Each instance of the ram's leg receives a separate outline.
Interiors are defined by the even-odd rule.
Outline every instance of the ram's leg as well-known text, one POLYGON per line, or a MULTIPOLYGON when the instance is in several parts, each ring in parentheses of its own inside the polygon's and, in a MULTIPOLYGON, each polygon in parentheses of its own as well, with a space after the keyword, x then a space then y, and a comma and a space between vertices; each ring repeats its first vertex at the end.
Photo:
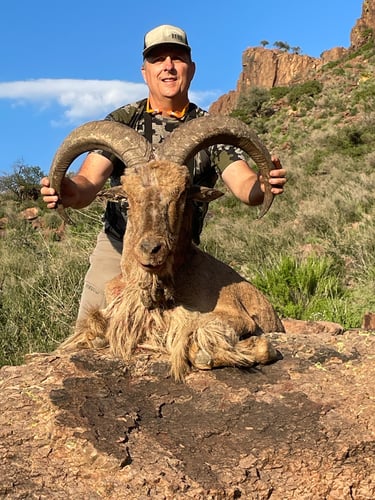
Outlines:
POLYGON ((235 346, 236 351, 246 357, 253 357, 256 364, 266 364, 271 363, 279 359, 279 355, 278 351, 274 348, 272 344, 263 334, 259 336, 252 336, 238 342, 235 346))
POLYGON ((263 335, 251 335, 251 331, 256 331, 256 326, 254 321, 254 329, 249 331, 249 322, 243 323, 238 318, 228 317, 227 321, 223 321, 223 317, 215 317, 201 324, 192 335, 192 340, 189 351, 189 358, 193 366, 200 369, 209 369, 217 367, 232 366, 236 366, 249 367, 259 363, 266 364, 278 359, 278 354, 269 341, 263 335), (246 325, 248 337, 242 340, 239 339, 244 335, 246 325))
POLYGON ((57 349, 57 351, 68 351, 92 348, 102 348, 107 346, 108 344, 105 334, 107 324, 107 320, 102 310, 94 309, 92 311, 88 312, 84 319, 77 321, 73 334, 68 337, 57 349))

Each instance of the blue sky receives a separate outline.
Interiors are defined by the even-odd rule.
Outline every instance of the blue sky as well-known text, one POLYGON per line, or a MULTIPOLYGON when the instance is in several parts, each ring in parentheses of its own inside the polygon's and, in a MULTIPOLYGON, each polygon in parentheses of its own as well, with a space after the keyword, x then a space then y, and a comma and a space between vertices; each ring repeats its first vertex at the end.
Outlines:
POLYGON ((315 0, 309 3, 298 0, 265 0, 261 1, 245 0, 190 0, 185 2, 145 0, 89 0, 1 0, 0 61, 0 176, 12 171, 15 164, 37 165, 47 173, 54 153, 64 138, 73 128, 87 121, 104 118, 107 113, 124 104, 145 97, 147 91, 140 73, 144 33, 161 23, 179 25, 187 31, 193 57, 197 65, 197 72, 190 91, 190 99, 206 109, 220 96, 235 88, 240 74, 242 53, 248 47, 259 46, 262 40, 267 40, 271 49, 275 41, 282 41, 293 47, 300 47, 302 54, 318 57, 325 50, 338 46, 349 47, 351 30, 362 11, 362 0, 315 0))

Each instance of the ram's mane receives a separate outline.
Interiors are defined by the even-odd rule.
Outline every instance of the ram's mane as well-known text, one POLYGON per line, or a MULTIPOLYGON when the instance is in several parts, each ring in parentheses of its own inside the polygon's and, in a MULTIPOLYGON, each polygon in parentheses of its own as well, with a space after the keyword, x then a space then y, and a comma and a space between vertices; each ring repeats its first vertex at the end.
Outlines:
MULTIPOLYGON (((216 200, 220 192, 201 186, 192 186, 189 171, 184 163, 201 149, 219 143, 241 146, 257 162, 266 183, 272 163, 270 156, 258 139, 242 122, 226 117, 206 117, 193 120, 176 129, 153 153, 147 141, 136 132, 117 123, 89 125, 70 137, 65 149, 57 155, 57 165, 51 176, 59 183, 66 164, 84 145, 83 132, 90 137, 90 145, 105 146, 128 166, 122 180, 122 185, 115 194, 127 196, 130 209, 121 262, 121 275, 107 284, 107 307, 91 311, 83 321, 79 323, 72 338, 63 344, 64 347, 85 344, 90 347, 107 343, 114 354, 128 360, 140 345, 167 352, 170 357, 172 375, 178 380, 183 379, 190 365, 203 369, 224 366, 251 366, 256 363, 266 363, 277 358, 277 353, 262 333, 272 331, 283 331, 283 326, 271 304, 258 290, 220 262, 201 251, 192 244, 192 202, 216 200)), ((261 216, 267 211, 273 201, 269 185, 266 190, 261 216)))

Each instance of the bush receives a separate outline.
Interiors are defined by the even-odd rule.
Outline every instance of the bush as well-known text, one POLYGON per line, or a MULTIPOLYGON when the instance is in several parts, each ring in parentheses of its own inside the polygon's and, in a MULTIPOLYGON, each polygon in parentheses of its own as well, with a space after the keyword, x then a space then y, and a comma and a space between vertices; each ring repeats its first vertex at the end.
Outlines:
POLYGON ((361 104, 364 108, 366 112, 370 112, 375 110, 375 83, 372 78, 368 75, 363 77, 364 81, 360 83, 359 87, 353 92, 353 96, 352 101, 353 104, 361 104))
POLYGON ((289 87, 274 87, 269 91, 271 97, 277 100, 282 98, 286 96, 289 93, 290 89, 289 87))
POLYGON ((307 96, 309 97, 313 97, 317 95, 321 92, 323 88, 323 84, 316 80, 311 80, 313 81, 308 81, 296 86, 292 87, 288 94, 288 101, 290 105, 294 105, 298 103, 302 98, 307 96))
POLYGON ((329 151, 335 152, 339 151, 343 154, 350 157, 360 157, 368 153, 370 153, 373 148, 373 143, 375 136, 373 125, 368 125, 364 125, 350 126, 340 129, 337 134, 328 136, 325 141, 325 144, 329 151))
POLYGON ((304 320, 314 320, 323 319, 346 323, 346 316, 342 313, 350 307, 350 297, 344 283, 344 270, 341 264, 328 257, 309 257, 305 260, 300 260, 287 256, 283 256, 270 267, 262 271, 253 278, 252 282, 269 297, 272 303, 276 305, 276 309, 281 316, 304 320))
POLYGON ((256 117, 261 116, 264 111, 265 105, 269 100, 270 96, 268 89, 258 88, 252 88, 246 95, 242 95, 239 99, 238 108, 234 110, 231 114, 233 116, 241 119, 246 123, 251 123, 252 119, 256 117))

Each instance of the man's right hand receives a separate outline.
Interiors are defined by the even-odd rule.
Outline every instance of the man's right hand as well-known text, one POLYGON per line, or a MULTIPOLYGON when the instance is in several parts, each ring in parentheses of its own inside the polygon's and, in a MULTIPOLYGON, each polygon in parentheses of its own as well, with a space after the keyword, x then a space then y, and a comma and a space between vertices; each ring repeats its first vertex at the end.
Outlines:
MULTIPOLYGON (((61 193, 60 200, 64 207, 74 206, 78 193, 77 184, 72 179, 68 177, 64 177, 62 181, 61 188, 61 193)), ((41 186, 40 191, 44 201, 49 209, 55 209, 59 200, 59 197, 54 189, 50 187, 50 179, 47 177, 43 177, 40 182, 41 186)))

